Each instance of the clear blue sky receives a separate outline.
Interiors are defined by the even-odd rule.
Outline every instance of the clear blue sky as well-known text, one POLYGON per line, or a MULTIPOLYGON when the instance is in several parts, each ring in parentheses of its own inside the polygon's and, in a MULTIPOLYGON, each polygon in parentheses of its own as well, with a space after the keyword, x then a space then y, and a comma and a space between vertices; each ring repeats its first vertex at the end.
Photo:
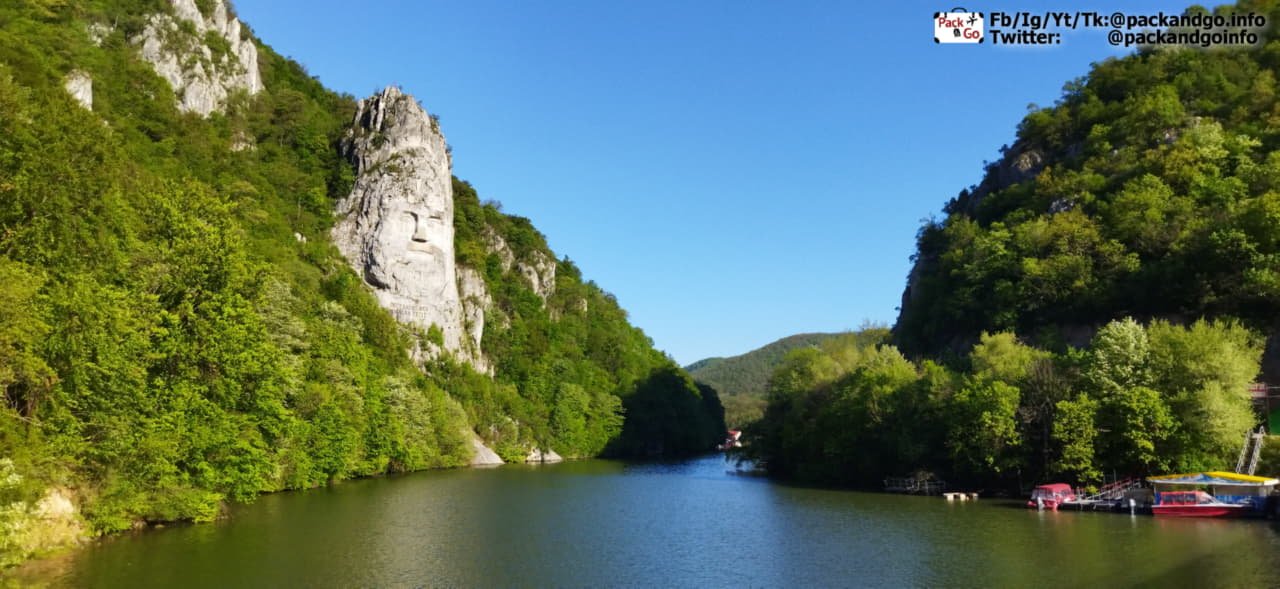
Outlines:
MULTIPOLYGON (((568 256, 630 311, 630 318, 680 363, 741 353, 793 333, 852 329, 865 321, 894 322, 921 218, 935 214, 958 190, 980 181, 983 160, 996 160, 1030 103, 1053 104, 1065 82, 1087 73, 1091 62, 1126 53, 1107 45, 1103 31, 1066 32, 1061 46, 1038 48, 935 45, 931 15, 953 4, 836 2, 472 0, 451 2, 296 0, 240 0, 234 3, 242 19, 275 50, 300 62, 332 89, 363 97, 386 85, 399 84, 437 115, 454 150, 455 175, 474 183, 482 198, 500 200, 507 212, 530 217, 559 256, 568 256)), ((1090 5, 1062 1, 974 3, 972 11, 1118 10, 1180 12, 1187 4, 1149 1, 1090 5)))

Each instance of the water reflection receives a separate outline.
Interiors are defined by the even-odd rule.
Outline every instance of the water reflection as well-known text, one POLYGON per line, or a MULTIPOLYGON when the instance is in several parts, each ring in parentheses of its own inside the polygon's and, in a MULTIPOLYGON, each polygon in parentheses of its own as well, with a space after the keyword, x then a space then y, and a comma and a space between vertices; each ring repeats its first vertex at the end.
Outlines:
POLYGON ((118 586, 617 586, 861 586, 1198 585, 1276 585, 1280 527, 1267 522, 1182 520, 1111 514, 1028 510, 1011 501, 946 502, 939 499, 793 487, 729 473, 735 467, 716 456, 694 461, 633 463, 601 461, 434 472, 346 483, 327 489, 265 496, 256 504, 235 509, 231 519, 205 526, 181 526, 111 539, 65 557, 23 568, 15 579, 24 584, 107 587, 118 586))

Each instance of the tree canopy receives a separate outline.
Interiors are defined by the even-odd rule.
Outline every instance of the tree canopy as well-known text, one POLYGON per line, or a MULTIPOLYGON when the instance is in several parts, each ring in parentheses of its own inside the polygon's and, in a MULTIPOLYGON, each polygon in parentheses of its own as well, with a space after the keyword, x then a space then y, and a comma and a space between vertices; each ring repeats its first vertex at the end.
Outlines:
POLYGON ((827 483, 873 486, 887 476, 909 476, 926 473, 956 481, 1012 487, 1050 478, 1088 484, 1100 482, 1103 471, 1135 475, 1231 468, 1245 431, 1255 424, 1248 388, 1249 375, 1256 374, 1262 350, 1260 339, 1234 321, 1199 321, 1185 328, 1157 320, 1145 326, 1127 318, 1109 323, 1093 338, 1087 351, 1071 350, 1061 354, 1029 347, 1010 333, 982 334, 978 343, 952 367, 906 360, 894 346, 850 338, 828 342, 822 349, 793 350, 774 375, 764 417, 747 429, 745 457, 759 460, 775 475, 827 483))

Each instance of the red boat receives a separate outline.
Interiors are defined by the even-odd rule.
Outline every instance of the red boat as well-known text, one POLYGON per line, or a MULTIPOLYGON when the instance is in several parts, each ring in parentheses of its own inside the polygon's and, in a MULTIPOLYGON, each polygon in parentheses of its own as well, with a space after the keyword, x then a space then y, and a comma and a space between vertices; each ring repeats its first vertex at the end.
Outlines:
POLYGON ((1151 511, 1155 516, 1217 517, 1263 516, 1267 498, 1280 482, 1274 478, 1220 471, 1148 477, 1154 488, 1154 503, 1151 511))
POLYGON ((1157 504, 1152 506, 1153 515, 1160 516, 1203 517, 1242 517, 1252 515, 1255 510, 1253 504, 1239 504, 1225 503, 1203 491, 1171 491, 1159 493, 1157 497, 1157 504))
POLYGON ((1063 502, 1075 500, 1076 496, 1070 485, 1059 483, 1037 486, 1033 491, 1027 507, 1034 508, 1042 508, 1056 510, 1063 502))

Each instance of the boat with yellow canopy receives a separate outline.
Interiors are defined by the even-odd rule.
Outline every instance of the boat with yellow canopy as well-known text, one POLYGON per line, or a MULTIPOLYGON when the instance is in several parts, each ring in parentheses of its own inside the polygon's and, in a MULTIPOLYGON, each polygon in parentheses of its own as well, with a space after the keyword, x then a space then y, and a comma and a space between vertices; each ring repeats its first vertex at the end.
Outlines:
POLYGON ((1274 478, 1219 471, 1147 477, 1154 487, 1154 502, 1151 512, 1157 516, 1203 517, 1243 517, 1264 515, 1267 498, 1274 491, 1280 480, 1274 478))

